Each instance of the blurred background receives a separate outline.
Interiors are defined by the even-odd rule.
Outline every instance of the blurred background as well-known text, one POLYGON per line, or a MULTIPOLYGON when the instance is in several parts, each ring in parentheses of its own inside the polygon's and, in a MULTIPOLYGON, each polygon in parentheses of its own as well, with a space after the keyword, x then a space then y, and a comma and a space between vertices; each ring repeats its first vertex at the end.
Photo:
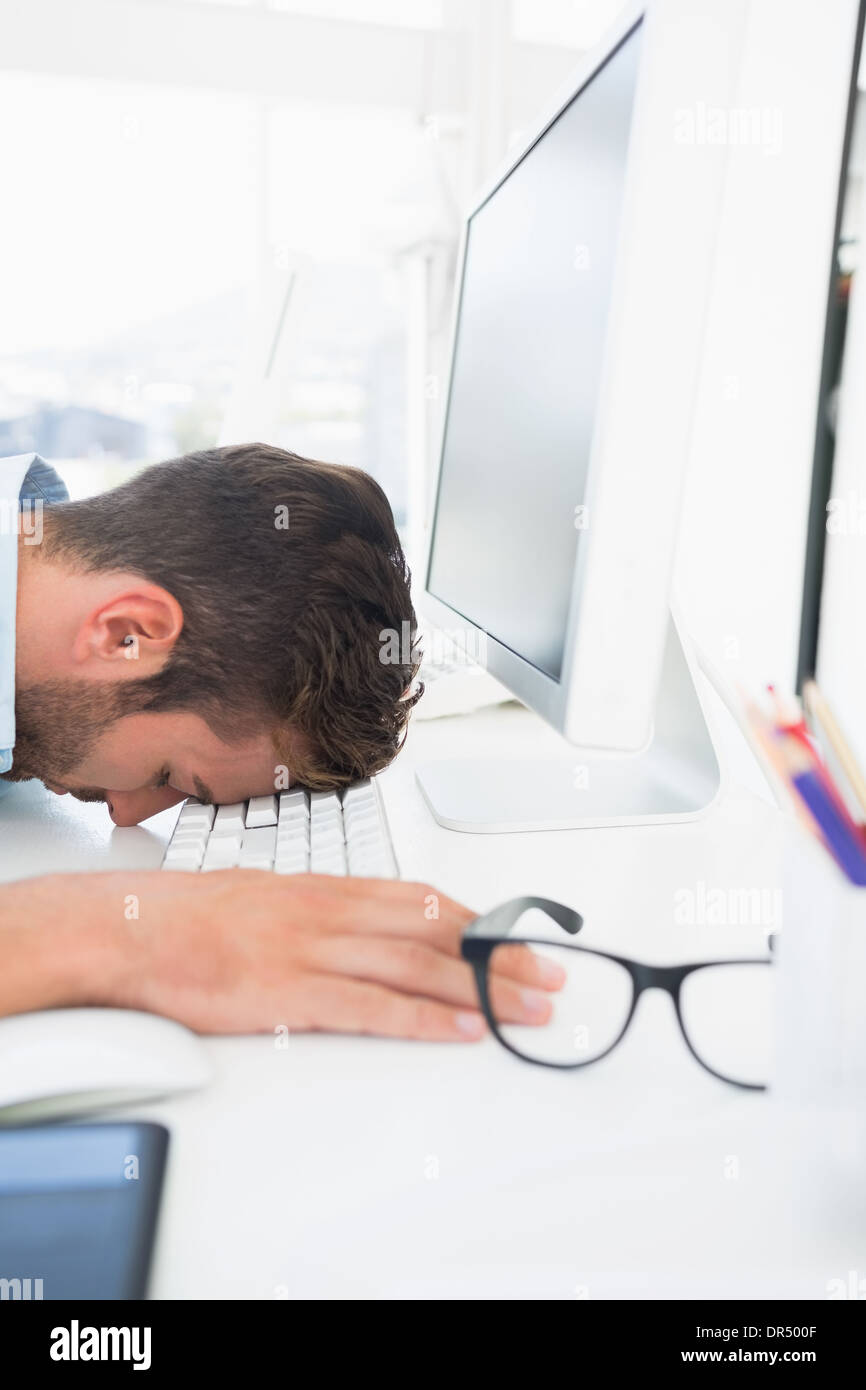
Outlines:
POLYGON ((362 466, 382 481, 405 528, 429 485, 447 353, 460 211, 575 63, 618 13, 618 0, 168 0, 5 0, 4 42, 0 56, 0 121, 6 133, 5 176, 8 204, 0 278, 0 455, 35 449, 58 464, 74 496, 113 484, 137 467, 229 438, 264 438, 304 454, 362 466))
MULTIPOLYGON (((534 122, 578 59, 617 17, 623 0, 74 0, 1 0, 0 99, 7 199, 0 264, 0 455, 35 449, 58 465, 74 497, 112 485, 148 463, 220 442, 265 439, 304 454, 365 467, 389 494, 413 564, 420 558, 444 394, 461 211, 534 122)), ((783 460, 759 497, 751 480, 695 466, 686 501, 681 586, 691 599, 691 623, 720 658, 748 651, 745 619, 763 572, 774 572, 779 590, 799 592, 809 479, 792 477, 783 460), (754 566, 740 564, 738 609, 723 548, 747 515, 755 516, 754 566), (718 535, 719 563, 707 564, 707 537, 718 535)), ((790 623, 766 659, 768 674, 789 671, 797 626, 792 604, 790 623)), ((863 176, 866 123, 861 95, 849 179, 856 189, 863 176)), ((769 639, 765 622, 753 645, 763 661, 769 639)), ((842 252, 853 265, 856 238, 849 228, 842 252)), ((796 137, 782 157, 796 158, 796 137)))

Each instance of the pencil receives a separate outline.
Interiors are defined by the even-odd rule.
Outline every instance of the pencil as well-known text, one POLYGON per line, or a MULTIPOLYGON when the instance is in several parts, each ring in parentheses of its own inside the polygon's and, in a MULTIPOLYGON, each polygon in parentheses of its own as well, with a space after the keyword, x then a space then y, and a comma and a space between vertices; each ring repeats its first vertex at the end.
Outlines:
POLYGON ((832 783, 826 776, 814 754, 791 735, 779 734, 780 754, 786 766, 791 782, 820 829, 826 847, 850 881, 860 886, 866 886, 866 851, 858 827, 839 800, 832 783))
POLYGON ((866 781, 854 754, 826 699, 815 681, 811 680, 803 685, 803 697, 806 708, 825 736, 837 759, 855 795, 861 809, 866 814, 866 781))
POLYGON ((763 771, 779 803, 786 803, 801 823, 803 827, 823 842, 823 838, 814 819, 792 786, 786 763, 782 756, 776 731, 761 709, 754 701, 741 691, 740 695, 747 720, 741 726, 749 741, 752 751, 763 771))
POLYGON ((770 694, 776 713, 776 734, 788 735, 799 743, 811 761, 813 769, 822 782, 827 793, 835 802, 843 816, 849 819, 862 839, 862 831, 853 820, 847 801, 826 763, 826 759, 818 741, 811 732, 799 707, 792 703, 786 704, 775 685, 770 684, 766 687, 770 694))

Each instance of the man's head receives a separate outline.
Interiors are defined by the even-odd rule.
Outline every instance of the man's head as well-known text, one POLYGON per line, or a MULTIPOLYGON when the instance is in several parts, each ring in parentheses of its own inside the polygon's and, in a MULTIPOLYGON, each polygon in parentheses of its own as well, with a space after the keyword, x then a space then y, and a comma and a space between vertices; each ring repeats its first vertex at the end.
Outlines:
POLYGON ((275 790, 289 778, 315 788, 336 788, 384 768, 400 748, 412 702, 405 694, 417 669, 411 651, 416 633, 408 573, 388 502, 376 482, 358 470, 307 460, 274 447, 252 444, 195 453, 151 467, 116 490, 46 510, 42 546, 22 548, 17 639, 16 739, 11 780, 37 776, 54 789, 108 799, 116 822, 129 825, 191 793, 224 802, 275 790))

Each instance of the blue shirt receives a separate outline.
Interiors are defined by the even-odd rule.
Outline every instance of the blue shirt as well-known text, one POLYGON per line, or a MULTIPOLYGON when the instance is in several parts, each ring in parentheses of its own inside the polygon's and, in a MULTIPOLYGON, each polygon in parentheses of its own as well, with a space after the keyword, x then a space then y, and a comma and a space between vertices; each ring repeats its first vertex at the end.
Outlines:
POLYGON ((0 459, 0 772, 7 772, 12 767, 15 736, 15 634, 18 564, 18 536, 22 536, 25 544, 40 544, 42 537, 42 515, 44 507, 55 502, 68 500, 67 490, 55 470, 34 452, 0 459))

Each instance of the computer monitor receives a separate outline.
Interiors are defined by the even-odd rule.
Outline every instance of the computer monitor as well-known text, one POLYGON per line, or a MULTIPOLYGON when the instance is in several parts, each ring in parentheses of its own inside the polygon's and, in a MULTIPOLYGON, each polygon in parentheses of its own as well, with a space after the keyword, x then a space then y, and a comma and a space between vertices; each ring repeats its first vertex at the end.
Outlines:
POLYGON ((618 44, 583 87, 468 219, 461 279, 459 313, 427 582, 429 593, 463 615, 543 677, 561 686, 576 559, 586 514, 590 460, 597 417, 625 189, 629 142, 643 33, 639 22, 618 44))
MULTIPOLYGON (((857 60, 861 52, 866 5, 861 0, 849 91, 846 136, 835 221, 835 248, 827 295, 827 325, 818 399, 796 686, 801 693, 807 682, 815 681, 860 769, 866 769, 866 627, 863 620, 863 599, 866 594, 866 400, 862 386, 866 364, 866 267, 863 260, 866 231, 866 182, 850 167, 857 95, 857 60)), ((839 756, 819 720, 814 726, 831 766, 839 756)), ((855 797, 850 807, 857 820, 863 820, 863 807, 855 797)), ((839 785, 848 786, 847 770, 839 785)), ((866 69, 860 83, 866 88, 866 69)))
POLYGON ((452 359, 422 612, 447 631, 482 636, 488 670, 579 749, 547 764, 440 764, 419 771, 421 789, 440 824, 466 830, 516 830, 689 818, 711 803, 718 786, 718 764, 668 604, 678 513, 728 150, 711 142, 690 158, 688 119, 710 102, 732 106, 747 6, 703 0, 660 0, 648 9, 632 4, 599 48, 587 56, 532 135, 473 207, 464 225, 452 359))

